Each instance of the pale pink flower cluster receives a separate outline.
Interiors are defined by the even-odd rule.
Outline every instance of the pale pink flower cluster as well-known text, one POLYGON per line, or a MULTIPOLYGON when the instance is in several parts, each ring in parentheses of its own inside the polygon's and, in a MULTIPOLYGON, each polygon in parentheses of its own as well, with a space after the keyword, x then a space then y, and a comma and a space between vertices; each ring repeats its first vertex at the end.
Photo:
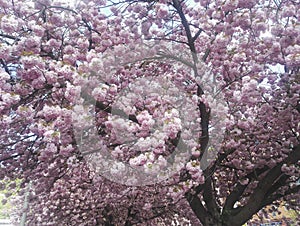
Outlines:
POLYGON ((46 148, 41 150, 39 157, 39 160, 43 162, 49 161, 51 159, 50 157, 57 153, 57 146, 53 143, 48 143, 46 146, 46 148))
POLYGON ((7 80, 8 81, 10 79, 10 75, 6 72, 2 70, 0 72, 0 87, 4 86, 7 80))
POLYGON ((46 81, 48 84, 54 84, 58 81, 58 77, 57 73, 56 73, 53 71, 45 71, 44 74, 46 81))
POLYGON ((3 92, 5 93, 0 93, 1 99, 0 106, 3 107, 8 107, 16 103, 20 100, 20 96, 17 94, 9 93, 3 92))
POLYGON ((19 21, 16 17, 9 15, 3 15, 5 16, 1 17, 0 24, 1 29, 6 33, 9 34, 11 34, 17 31, 19 27, 19 21))
POLYGON ((173 139, 177 136, 178 132, 182 129, 182 123, 180 117, 179 119, 179 114, 178 110, 174 109, 172 109, 166 111, 163 118, 164 125, 163 126, 163 130, 167 136, 173 139))
POLYGON ((97 87, 93 90, 92 95, 96 100, 100 101, 104 101, 108 92, 109 88, 109 86, 105 84, 100 84, 99 87, 97 87))
POLYGON ((58 106, 51 106, 45 105, 42 110, 42 111, 39 112, 39 116, 40 115, 44 117, 46 121, 50 121, 50 120, 58 118, 60 116, 62 109, 58 106))
POLYGON ((44 132, 43 137, 44 135, 44 140, 48 143, 58 143, 60 139, 61 133, 58 131, 52 130, 48 130, 44 132))
POLYGON ((0 51, 0 58, 4 60, 8 60, 10 56, 10 49, 12 49, 8 46, 1 46, 0 51))
POLYGON ((200 162, 196 160, 191 160, 193 161, 189 161, 186 165, 186 168, 191 176, 193 180, 200 184, 203 184, 205 182, 205 178, 202 171, 200 166, 200 162))
POLYGON ((66 99, 72 103, 76 103, 80 101, 81 87, 82 86, 75 86, 68 82, 67 81, 67 85, 66 89, 65 94, 66 99))
POLYGON ((145 110, 141 112, 137 115, 137 119, 140 125, 141 125, 141 129, 143 130, 147 130, 151 129, 151 127, 155 124, 155 120, 152 117, 147 110, 145 110))
POLYGON ((129 160, 129 164, 132 166, 140 166, 144 165, 147 161, 148 158, 147 158, 146 154, 140 154, 139 156, 132 158, 129 160))

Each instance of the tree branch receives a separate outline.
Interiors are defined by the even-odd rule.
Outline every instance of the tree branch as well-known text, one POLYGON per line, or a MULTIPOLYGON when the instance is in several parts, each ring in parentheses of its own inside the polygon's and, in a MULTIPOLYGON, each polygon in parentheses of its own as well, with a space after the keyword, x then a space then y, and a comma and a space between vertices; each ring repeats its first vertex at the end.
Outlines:
POLYGON ((264 200, 269 199, 266 196, 276 181, 280 178, 282 174, 281 168, 283 164, 294 164, 300 160, 300 144, 298 144, 288 156, 288 157, 267 172, 265 176, 261 178, 256 188, 250 197, 246 205, 245 205, 237 209, 239 210, 234 217, 230 219, 232 225, 241 225, 251 218, 253 214, 260 210, 263 206, 264 200))
POLYGON ((0 37, 2 37, 14 40, 20 41, 20 38, 15 37, 15 36, 4 34, 0 34, 0 37))
POLYGON ((204 219, 206 218, 208 214, 207 211, 203 205, 199 197, 196 195, 194 194, 193 196, 191 193, 187 193, 185 196, 191 207, 193 211, 199 220, 203 223, 204 223, 204 219))
POLYGON ((196 53, 196 49, 194 43, 195 40, 193 39, 189 25, 189 24, 186 18, 182 8, 181 3, 177 0, 173 0, 173 7, 175 8, 179 15, 183 26, 185 30, 188 41, 188 43, 190 50, 191 50, 193 59, 195 64, 198 62, 198 58, 196 53))
POLYGON ((214 219, 220 219, 220 209, 217 204, 216 201, 216 199, 212 185, 212 177, 208 177, 206 180, 204 185, 203 198, 206 204, 208 212, 213 218, 214 219))
POLYGON ((196 33, 192 39, 193 42, 197 41, 196 40, 200 35, 203 31, 204 30, 200 28, 197 33, 196 33))
POLYGON ((235 203, 238 201, 245 190, 247 186, 248 185, 243 185, 239 183, 234 187, 234 189, 233 190, 227 198, 224 205, 223 212, 224 213, 226 214, 226 212, 232 210, 235 203))

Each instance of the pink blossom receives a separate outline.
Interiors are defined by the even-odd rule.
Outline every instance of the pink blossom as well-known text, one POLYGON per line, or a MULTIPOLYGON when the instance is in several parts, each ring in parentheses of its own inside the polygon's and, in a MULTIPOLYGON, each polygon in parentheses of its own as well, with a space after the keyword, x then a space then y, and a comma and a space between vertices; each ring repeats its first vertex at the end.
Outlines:
POLYGON ((296 11, 295 6, 293 5, 289 5, 283 8, 282 16, 285 17, 291 17, 295 15, 296 11))
POLYGON ((7 81, 10 79, 10 75, 7 73, 3 71, 0 71, 0 83, 4 83, 2 82, 7 81))
POLYGON ((147 161, 147 156, 144 154, 140 154, 139 156, 132 158, 129 160, 129 164, 132 166, 139 166, 144 165, 147 161))
POLYGON ((275 203, 285 199, 285 205, 300 209, 293 200, 300 200, 295 188, 295 182, 299 175, 299 75, 299 38, 298 19, 300 14, 295 1, 269 1, 247 0, 208 0, 182 1, 177 0, 149 1, 123 1, 119 3, 102 0, 80 0, 75 3, 57 0, 24 1, 20 0, 8 1, 0 0, 1 15, 0 24, 0 113, 0 180, 23 181, 7 188, 19 190, 14 212, 18 221, 23 214, 24 195, 29 192, 26 225, 135 225, 172 225, 176 222, 181 225, 231 224, 242 225, 260 208, 262 203, 275 203), (205 133, 208 126, 209 136, 205 133))
POLYGON ((74 86, 69 83, 67 83, 66 92, 65 91, 65 96, 67 100, 74 103, 80 99, 81 89, 81 87, 79 86, 74 86))
POLYGON ((157 13, 157 17, 159 18, 163 18, 167 16, 168 15, 168 11, 165 9, 161 7, 159 7, 157 13))
POLYGON ((103 101, 105 99, 107 92, 109 88, 107 85, 103 84, 101 84, 100 87, 95 88, 92 93, 92 94, 95 98, 96 99, 100 101, 103 101))
POLYGON ((4 15, 1 19, 1 21, 0 26, 2 30, 6 33, 10 34, 14 32, 18 29, 19 25, 18 19, 16 17, 12 16, 10 16, 4 15))
POLYGON ((141 128, 144 130, 146 130, 153 126, 155 122, 155 119, 154 121, 151 115, 150 115, 148 111, 143 111, 137 115, 137 119, 140 124, 141 124, 141 128))

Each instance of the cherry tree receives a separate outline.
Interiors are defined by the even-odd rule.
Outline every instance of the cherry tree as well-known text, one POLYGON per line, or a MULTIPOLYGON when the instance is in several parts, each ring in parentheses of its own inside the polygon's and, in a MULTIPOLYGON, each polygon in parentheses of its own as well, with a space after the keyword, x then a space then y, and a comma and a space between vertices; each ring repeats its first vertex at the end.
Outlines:
POLYGON ((66 2, 58 0, 0 0, 0 113, 0 169, 1 188, 17 189, 19 194, 15 205, 21 207, 14 218, 17 222, 25 212, 27 225, 171 225, 176 223, 198 225, 242 225, 267 205, 278 205, 283 202, 290 208, 299 210, 300 110, 300 44, 299 5, 294 0, 160 0, 129 0, 125 1, 83 0, 66 2), (22 208, 25 198, 29 204, 22 208))

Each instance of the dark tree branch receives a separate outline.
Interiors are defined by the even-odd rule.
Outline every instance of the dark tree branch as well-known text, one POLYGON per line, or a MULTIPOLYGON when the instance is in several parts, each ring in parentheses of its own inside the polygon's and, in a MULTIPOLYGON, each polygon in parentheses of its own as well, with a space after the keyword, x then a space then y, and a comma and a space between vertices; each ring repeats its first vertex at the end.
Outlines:
POLYGON ((179 0, 173 0, 173 6, 176 10, 179 15, 183 26, 185 30, 188 41, 188 43, 190 50, 191 50, 194 63, 194 64, 198 63, 198 58, 196 53, 196 49, 194 43, 195 40, 193 39, 189 25, 189 24, 186 18, 182 8, 181 3, 179 0))
POLYGON ((204 223, 204 219, 207 217, 208 213, 204 206, 203 205, 199 197, 196 195, 189 193, 188 192, 185 196, 191 207, 193 211, 199 220, 203 223, 204 223))
POLYGON ((4 68, 5 72, 9 74, 10 74, 9 68, 8 67, 2 58, 1 60, 0 58, 0 62, 4 68))
POLYGON ((200 28, 197 33, 196 33, 192 39, 193 42, 197 41, 196 40, 200 35, 203 31, 204 30, 200 28))
POLYGON ((61 6, 48 6, 47 9, 59 9, 65 11, 69 11, 77 15, 78 13, 74 10, 73 9, 61 6))
MULTIPOLYGON (((201 128, 201 135, 199 139, 200 149, 201 147, 201 153, 200 157, 202 165, 202 167, 207 167, 207 154, 206 150, 208 145, 209 139, 209 125, 210 111, 205 104, 201 101, 200 102, 198 105, 198 107, 200 111, 200 116, 201 120, 200 124, 201 128)), ((204 93, 204 92, 199 84, 197 84, 197 94, 200 98, 204 93)))
POLYGON ((20 38, 15 37, 15 36, 4 34, 0 34, 0 37, 2 37, 14 40, 19 41, 20 41, 20 38))
POLYGON ((250 197, 246 205, 243 206, 236 209, 238 211, 234 217, 229 220, 234 225, 240 225, 244 224, 248 220, 258 211, 263 207, 264 200, 269 199, 266 196, 270 190, 275 185, 277 181, 283 174, 281 168, 283 164, 294 164, 300 160, 300 145, 299 143, 288 156, 285 160, 278 164, 267 172, 265 176, 261 178, 256 188, 250 197))
POLYGON ((205 182, 204 187, 203 194, 203 198, 206 204, 208 212, 212 217, 214 219, 220 219, 220 209, 217 204, 216 201, 216 197, 213 188, 213 184, 212 177, 208 177, 205 182))
POLYGON ((290 194, 294 194, 300 191, 300 185, 293 187, 288 190, 283 194, 277 193, 269 196, 268 198, 264 199, 261 205, 261 209, 262 208, 273 203, 273 202, 282 198, 290 194))
POLYGON ((120 116, 121 118, 128 119, 134 122, 139 124, 139 123, 135 115, 129 114, 131 115, 127 115, 123 110, 119 109, 113 108, 110 106, 103 103, 99 101, 96 101, 95 106, 97 108, 100 110, 105 111, 103 112, 109 113, 111 114, 120 116))
POLYGON ((248 185, 243 185, 239 183, 234 187, 234 189, 233 190, 227 198, 224 205, 223 212, 224 213, 226 214, 226 212, 232 210, 234 206, 235 203, 239 200, 241 196, 244 192, 247 186, 248 185))

